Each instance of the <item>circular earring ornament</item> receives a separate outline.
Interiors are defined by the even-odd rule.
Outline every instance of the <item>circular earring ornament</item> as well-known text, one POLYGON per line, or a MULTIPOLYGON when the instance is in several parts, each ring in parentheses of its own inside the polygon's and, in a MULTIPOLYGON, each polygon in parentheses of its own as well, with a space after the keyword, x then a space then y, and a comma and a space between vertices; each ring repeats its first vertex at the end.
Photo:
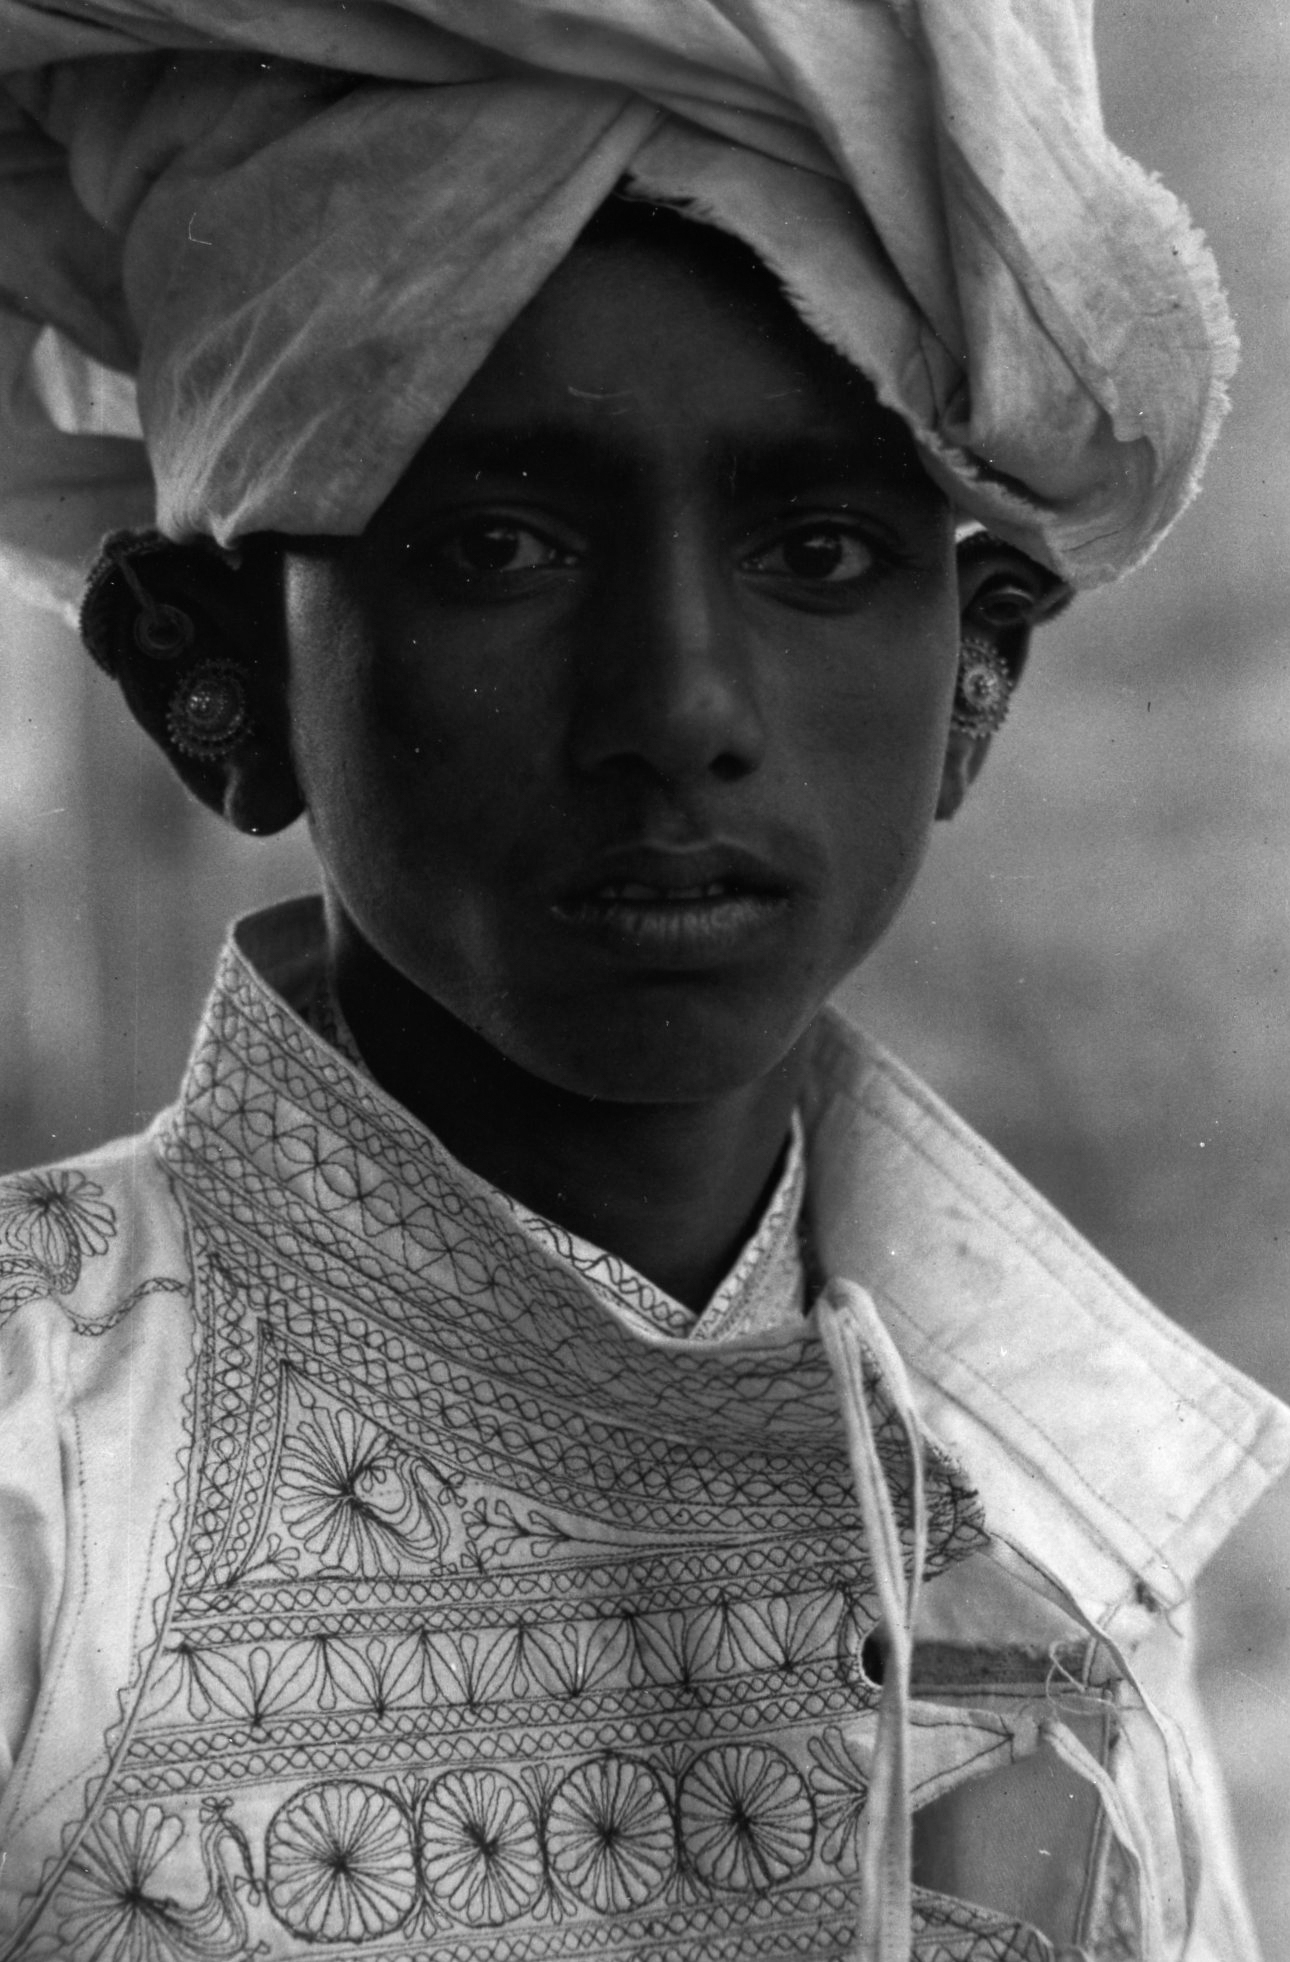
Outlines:
POLYGON ((189 650, 195 637, 194 623, 186 612, 155 597, 141 579, 135 565, 168 550, 167 541, 156 531, 121 530, 107 535, 88 579, 79 622, 82 638, 93 659, 111 676, 119 675, 122 655, 121 637, 128 633, 136 649, 159 661, 173 660, 189 650), (123 584, 133 602, 133 615, 128 620, 121 590, 123 584))
POLYGON ((231 662, 210 662, 199 665, 180 682, 170 699, 165 720, 171 746, 196 759, 208 763, 227 757, 249 734, 251 725, 245 684, 240 669, 231 662))
POLYGON ((191 617, 184 611, 167 603, 154 601, 150 597, 137 615, 133 627, 133 639, 138 649, 153 660, 174 660, 191 648, 195 632, 191 617))
POLYGON ((952 730, 978 740, 996 734, 1006 720, 1012 689, 1012 678, 1006 660, 990 642, 967 634, 962 638, 950 726, 952 730))

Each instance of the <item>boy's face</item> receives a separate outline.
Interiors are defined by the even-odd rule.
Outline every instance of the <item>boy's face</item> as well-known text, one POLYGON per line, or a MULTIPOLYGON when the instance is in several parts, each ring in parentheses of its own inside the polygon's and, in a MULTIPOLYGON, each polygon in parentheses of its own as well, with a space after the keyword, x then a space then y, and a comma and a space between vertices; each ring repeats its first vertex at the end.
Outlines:
POLYGON ((860 378, 813 339, 774 290, 749 292, 643 244, 580 247, 518 319, 363 534, 288 554, 286 577, 292 724, 298 771, 335 906, 383 959, 523 1069, 583 1096, 676 1103, 721 1095, 762 1077, 790 1051, 832 989, 878 940, 908 889, 924 851, 940 785, 957 648, 953 528, 948 504, 919 468, 912 439, 860 378))

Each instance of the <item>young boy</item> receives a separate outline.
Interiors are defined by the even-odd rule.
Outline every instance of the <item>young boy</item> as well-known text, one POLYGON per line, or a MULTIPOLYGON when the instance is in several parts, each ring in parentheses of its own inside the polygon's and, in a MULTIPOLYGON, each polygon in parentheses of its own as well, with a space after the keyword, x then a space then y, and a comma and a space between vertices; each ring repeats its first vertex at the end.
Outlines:
MULTIPOLYGON (((27 141, 121 237, 126 310, 44 314, 103 359, 128 318, 162 526, 110 537, 83 608, 85 639, 196 795, 253 833, 309 816, 325 890, 236 930, 177 1104, 143 1138, 0 1186, 4 1367, 2 1952, 66 1957, 379 1956, 1229 1957, 1253 1953, 1189 1690, 1182 1606, 1201 1561, 1290 1453, 1278 1407, 1155 1315, 920 1086, 825 1007, 910 889, 935 816, 952 817, 984 760, 1037 621, 1145 549, 1185 499, 1223 369, 1211 275, 1165 199, 1104 148, 1077 22, 1055 8, 986 44, 935 9, 774 23, 761 11, 494 9, 486 29, 447 8, 392 18, 268 17, 229 38, 328 66, 122 53, 113 33, 190 46, 195 23, 30 27, 39 54, 84 57, 11 83, 27 141), (1110 246, 1081 264, 1071 159, 1110 246), (942 233, 909 225, 939 156, 942 233), (1043 143, 1014 103, 1048 82, 1043 143)), ((48 338, 22 373, 33 397, 104 379, 48 338)), ((9 528, 30 565, 56 514, 29 492, 9 528)), ((27 423, 23 469, 64 442, 122 444, 27 423)))

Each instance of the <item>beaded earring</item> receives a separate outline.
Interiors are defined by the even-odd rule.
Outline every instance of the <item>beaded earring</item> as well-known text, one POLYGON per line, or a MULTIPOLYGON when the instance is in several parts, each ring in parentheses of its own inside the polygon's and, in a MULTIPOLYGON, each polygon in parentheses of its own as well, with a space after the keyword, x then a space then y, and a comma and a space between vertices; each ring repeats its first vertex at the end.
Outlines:
POLYGON ((121 633, 127 631, 136 649, 158 664, 176 663, 180 671, 165 708, 165 729, 170 748, 200 762, 213 764, 229 756, 252 732, 247 676, 236 661, 208 660, 182 666, 197 640, 194 619, 182 608, 156 598, 140 577, 135 562, 171 548, 158 531, 121 531, 106 537, 90 577, 80 617, 81 636, 95 661, 114 677, 121 670, 121 633), (132 622, 124 620, 118 582, 123 582, 135 606, 132 622))
POLYGON ((243 672, 232 662, 211 661, 198 664, 182 678, 170 698, 166 714, 167 735, 173 748, 204 763, 216 762, 230 755, 250 733, 250 716, 243 672))
POLYGON ((177 659, 191 647, 194 637, 193 623, 189 615, 180 609, 147 596, 146 604, 142 604, 133 626, 133 638, 137 647, 150 658, 158 660, 177 659))
POLYGON ((991 642, 966 633, 962 638, 950 726, 952 730, 978 741, 996 734, 1006 720, 1012 689, 1012 678, 1006 659, 991 642))
POLYGON ((167 548, 167 541, 156 531, 121 531, 106 536, 89 578, 79 620, 82 640, 97 664, 113 676, 119 671, 120 603, 115 587, 123 581, 136 607, 130 633, 135 648, 158 662, 180 659, 191 647, 195 637, 194 623, 186 612, 155 597, 142 582, 133 563, 167 548))

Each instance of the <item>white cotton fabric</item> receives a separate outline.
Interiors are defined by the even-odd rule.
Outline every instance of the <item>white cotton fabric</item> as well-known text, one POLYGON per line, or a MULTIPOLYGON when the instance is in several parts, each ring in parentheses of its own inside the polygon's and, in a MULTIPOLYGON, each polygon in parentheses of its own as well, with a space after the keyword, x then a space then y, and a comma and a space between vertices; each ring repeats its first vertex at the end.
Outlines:
POLYGON ((100 532, 154 518, 169 536, 359 531, 496 341, 619 181, 739 235, 776 271, 806 322, 865 371, 921 442, 928 468, 964 511, 1084 586, 1111 578, 1145 556, 1188 501, 1221 415, 1236 346, 1212 262, 1178 202, 1110 144, 1100 121, 1089 0, 598 0, 403 0, 338 9, 320 0, 267 8, 216 0, 1 0, 0 12, 0 416, 4 417, 0 528, 10 572, 37 595, 69 602, 100 532), (136 381, 138 431, 118 378, 136 381))

